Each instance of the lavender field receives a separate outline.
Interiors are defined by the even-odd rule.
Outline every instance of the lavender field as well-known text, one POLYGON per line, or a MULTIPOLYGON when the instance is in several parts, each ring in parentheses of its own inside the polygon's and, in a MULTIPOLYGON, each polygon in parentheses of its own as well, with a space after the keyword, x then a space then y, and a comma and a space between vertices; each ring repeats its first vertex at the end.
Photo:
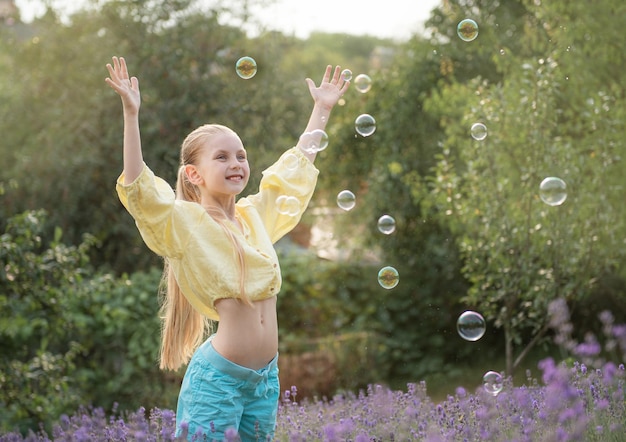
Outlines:
MULTIPOLYGON (((276 440, 283 441, 491 441, 626 441, 626 407, 624 391, 625 367, 609 362, 596 369, 577 362, 568 367, 547 359, 541 362, 542 378, 528 386, 512 388, 505 382, 503 390, 494 396, 481 389, 471 393, 459 387, 455 395, 440 403, 435 403, 427 396, 425 384, 408 384, 406 391, 393 391, 378 385, 373 385, 357 395, 338 395, 330 400, 297 402, 296 387, 286 391, 279 412, 276 440)), ((0 441, 172 441, 185 439, 174 437, 175 419, 173 411, 155 409, 146 414, 143 409, 121 416, 107 417, 102 409, 80 411, 71 417, 62 417, 51 434, 31 434, 25 437, 15 434, 0 435, 0 441)), ((239 440, 234 429, 225 440, 239 440)), ((189 435, 191 440, 206 440, 200 436, 189 435)))
MULTIPOLYGON (((523 386, 514 386, 509 378, 502 377, 497 383, 485 383, 472 392, 460 387, 443 401, 433 401, 429 396, 425 382, 409 384, 402 390, 394 390, 378 385, 370 385, 364 392, 336 394, 333 398, 318 400, 298 400, 297 385, 285 390, 280 404, 276 435, 276 441, 304 441, 427 441, 431 442, 460 441, 626 441, 626 400, 625 387, 626 375, 623 358, 626 353, 626 325, 616 325, 610 312, 602 313, 603 345, 593 335, 587 334, 581 344, 572 339, 572 330, 566 305, 561 301, 554 301, 550 308, 556 343, 571 356, 562 362, 547 358, 539 362, 540 379, 528 378, 523 386)), ((0 442, 45 441, 174 441, 187 439, 175 437, 175 414, 172 410, 140 409, 131 413, 107 413, 100 408, 90 409, 85 408, 70 416, 62 416, 50 434, 42 430, 23 436, 15 432, 0 436, 0 442)), ((239 440, 235 429, 226 433, 226 440, 239 440)), ((189 440, 208 440, 201 435, 187 435, 189 440)))

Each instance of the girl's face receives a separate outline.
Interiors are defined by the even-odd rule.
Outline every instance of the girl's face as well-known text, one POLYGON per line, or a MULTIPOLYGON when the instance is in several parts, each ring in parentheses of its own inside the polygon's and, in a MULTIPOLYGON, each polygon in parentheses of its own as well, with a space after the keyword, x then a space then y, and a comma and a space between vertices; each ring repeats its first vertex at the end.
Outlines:
POLYGON ((217 199, 223 197, 233 197, 242 192, 248 183, 250 172, 246 151, 240 139, 237 135, 229 133, 222 133, 212 137, 203 147, 197 165, 188 165, 186 170, 190 181, 198 186, 203 194, 217 199))

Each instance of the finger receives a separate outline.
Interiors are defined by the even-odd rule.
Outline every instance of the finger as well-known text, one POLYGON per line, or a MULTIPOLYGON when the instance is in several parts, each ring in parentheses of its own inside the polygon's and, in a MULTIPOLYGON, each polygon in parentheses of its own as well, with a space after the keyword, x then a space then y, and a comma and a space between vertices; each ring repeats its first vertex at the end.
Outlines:
POLYGON ((119 81, 118 78, 117 73, 114 68, 111 64, 106 64, 106 67, 109 73, 110 78, 107 78, 109 85, 113 82, 119 81))
POLYGON ((120 65, 121 71, 123 78, 128 78, 128 71, 125 59, 123 58, 125 57, 120 57, 120 65))
POLYGON ((310 78, 306 78, 305 80, 307 84, 310 91, 312 91, 314 90, 316 86, 314 81, 310 78))
POLYGON ((340 92, 340 95, 342 95, 347 91, 350 84, 350 81, 345 81, 345 82, 341 88, 339 92, 340 92))
POLYGON ((330 66, 329 64, 326 68, 322 82, 328 82, 330 78, 330 75, 332 68, 331 64, 330 66))
POLYGON ((110 78, 105 78, 105 82, 115 91, 118 93, 120 93, 120 89, 117 83, 116 83, 110 78))
POLYGON ((340 78, 341 74, 341 67, 338 65, 337 65, 334 72, 332 82, 336 84, 340 78))
POLYGON ((131 88, 134 90, 138 90, 139 86, 139 82, 137 78, 133 76, 130 80, 131 88))
POLYGON ((119 61, 118 57, 113 56, 115 57, 112 58, 113 62, 113 67, 116 72, 120 71, 119 70, 119 61))

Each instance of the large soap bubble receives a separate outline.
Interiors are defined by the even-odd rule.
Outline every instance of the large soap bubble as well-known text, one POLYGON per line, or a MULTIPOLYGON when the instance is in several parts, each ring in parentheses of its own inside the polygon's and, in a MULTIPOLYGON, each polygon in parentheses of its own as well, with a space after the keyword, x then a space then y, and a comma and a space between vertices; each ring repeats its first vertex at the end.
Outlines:
POLYGON ((483 387, 486 392, 492 396, 496 396, 502 391, 504 383, 503 377, 500 373, 493 371, 488 371, 483 377, 483 387))
POLYGON ((372 85, 372 81, 370 77, 368 75, 364 74, 360 74, 355 77, 354 84, 355 88, 361 93, 366 93, 370 90, 372 85))
POLYGON ((364 137, 367 137, 373 134, 376 130, 376 123, 375 118, 368 114, 361 114, 356 118, 355 123, 355 129, 357 133, 364 137))
POLYGON ((276 200, 276 210, 281 214, 291 216, 297 216, 300 212, 300 202, 295 196, 280 195, 276 200))
POLYGON ((476 140, 480 141, 484 140, 487 136, 487 127, 482 123, 474 123, 471 127, 470 132, 472 137, 476 140))
POLYGON ((458 23, 457 28, 457 35, 464 41, 468 42, 472 41, 476 39, 478 35, 478 25, 474 20, 470 19, 464 19, 458 23))
POLYGON ((344 190, 339 192, 337 196, 337 204, 342 210, 348 211, 352 210, 355 206, 356 202, 356 198, 353 192, 349 190, 344 190))
POLYGON ((486 323, 482 315, 473 311, 466 311, 460 315, 457 321, 457 331, 462 338, 468 341, 477 341, 483 336, 486 330, 486 323))
POLYGON ((381 268, 378 274, 378 281, 381 286, 386 289, 391 289, 397 286, 399 282, 399 274, 397 270, 393 267, 389 266, 384 266, 386 267, 381 268))
POLYGON ((308 132, 303 133, 300 137, 300 141, 299 143, 302 149, 306 152, 312 154, 319 152, 325 149, 328 145, 329 141, 327 133, 321 129, 315 129, 314 131, 308 132))
POLYGON ((551 206, 557 206, 563 204, 567 198, 567 194, 566 183, 561 179, 557 177, 546 177, 540 184, 539 194, 542 201, 551 206))
POLYGON ((255 76, 257 72, 257 63, 253 58, 248 56, 244 56, 239 59, 236 63, 236 71, 239 76, 244 79, 249 79, 255 76))
POLYGON ((299 162, 298 156, 293 153, 288 153, 283 156, 282 161, 282 162, 286 169, 293 171, 293 170, 297 169, 299 162))
POLYGON ((378 220, 378 230, 382 233, 388 235, 394 232, 396 228, 396 224, 395 219, 391 216, 386 214, 381 216, 378 220))

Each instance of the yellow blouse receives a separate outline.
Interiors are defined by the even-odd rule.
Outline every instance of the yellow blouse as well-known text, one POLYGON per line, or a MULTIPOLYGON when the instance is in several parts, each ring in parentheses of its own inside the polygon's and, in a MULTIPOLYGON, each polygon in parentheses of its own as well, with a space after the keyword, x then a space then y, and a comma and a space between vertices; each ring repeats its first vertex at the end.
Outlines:
MULTIPOLYGON (((240 268, 234 248, 221 227, 200 204, 176 199, 174 191, 168 183, 155 175, 145 164, 144 169, 134 182, 124 185, 124 173, 117 179, 116 190, 122 203, 134 219, 141 235, 147 246, 157 254, 168 258, 182 292, 194 308, 212 320, 220 320, 214 304, 220 298, 240 298, 240 268)), ((319 171, 303 154, 299 148, 294 147, 285 152, 278 161, 263 172, 258 193, 238 200, 236 204, 236 216, 243 227, 243 233, 232 223, 226 222, 243 247, 246 268, 245 291, 251 301, 266 299, 278 294, 282 282, 279 264, 273 244, 297 225, 313 194, 319 171), (276 208, 276 200, 281 195, 297 197, 301 208, 295 216, 280 213, 276 208)))

